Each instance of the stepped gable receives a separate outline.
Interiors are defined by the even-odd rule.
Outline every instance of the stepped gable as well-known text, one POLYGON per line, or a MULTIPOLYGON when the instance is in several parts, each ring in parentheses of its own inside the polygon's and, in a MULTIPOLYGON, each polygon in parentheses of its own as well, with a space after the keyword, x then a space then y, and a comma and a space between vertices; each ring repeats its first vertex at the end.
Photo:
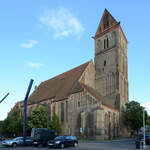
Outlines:
POLYGON ((88 66, 89 62, 86 62, 86 63, 79 66, 73 69, 63 73, 55 77, 45 81, 40 84, 31 95, 29 98, 28 103, 46 101, 44 100, 52 99, 53 97, 54 101, 59 101, 67 98, 69 94, 81 91, 83 90, 82 86, 79 85, 78 80, 84 71, 87 66, 88 66))

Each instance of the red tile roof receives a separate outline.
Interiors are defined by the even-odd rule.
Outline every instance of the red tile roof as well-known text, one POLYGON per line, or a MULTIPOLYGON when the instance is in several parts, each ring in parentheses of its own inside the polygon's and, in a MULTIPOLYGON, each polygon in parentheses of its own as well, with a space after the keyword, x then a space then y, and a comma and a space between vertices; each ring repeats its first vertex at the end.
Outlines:
POLYGON ((78 80, 90 62, 86 62, 86 63, 79 66, 73 69, 63 73, 55 77, 41 83, 35 90, 31 95, 28 100, 29 104, 31 102, 36 102, 43 101, 49 99, 54 98, 55 102, 56 101, 62 100, 67 98, 70 93, 78 92, 79 91, 83 90, 82 86, 78 83, 78 80))

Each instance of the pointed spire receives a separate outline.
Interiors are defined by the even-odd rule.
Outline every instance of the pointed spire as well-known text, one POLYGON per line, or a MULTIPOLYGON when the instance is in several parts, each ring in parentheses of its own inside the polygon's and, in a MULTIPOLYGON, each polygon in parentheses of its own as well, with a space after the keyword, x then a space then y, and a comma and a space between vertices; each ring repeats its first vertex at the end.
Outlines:
POLYGON ((96 35, 102 32, 108 28, 109 28, 114 25, 118 23, 115 18, 111 15, 109 11, 105 8, 104 12, 99 25, 95 35, 96 35))

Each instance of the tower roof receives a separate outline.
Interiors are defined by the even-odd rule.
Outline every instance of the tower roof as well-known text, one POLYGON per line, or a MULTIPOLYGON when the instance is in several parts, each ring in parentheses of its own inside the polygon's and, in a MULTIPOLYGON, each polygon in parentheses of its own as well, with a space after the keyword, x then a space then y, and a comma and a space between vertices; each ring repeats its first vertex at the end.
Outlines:
POLYGON ((120 25, 120 22, 116 21, 116 20, 110 13, 107 9, 105 9, 101 19, 98 27, 94 37, 92 38, 96 39, 100 37, 116 28, 120 28, 119 29, 123 36, 126 42, 127 43, 128 43, 127 39, 120 25))
POLYGON ((112 26, 119 23, 119 22, 116 21, 116 20, 110 13, 107 9, 105 9, 101 19, 97 30, 95 36, 99 34, 100 33, 101 33, 112 26))

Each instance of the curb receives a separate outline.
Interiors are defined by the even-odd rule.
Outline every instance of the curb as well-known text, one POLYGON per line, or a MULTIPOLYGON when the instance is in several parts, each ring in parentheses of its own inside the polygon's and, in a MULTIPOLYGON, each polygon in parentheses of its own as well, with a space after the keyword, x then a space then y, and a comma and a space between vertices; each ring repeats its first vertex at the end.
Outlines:
POLYGON ((123 139, 119 140, 79 140, 79 143, 103 143, 116 142, 125 142, 126 141, 131 142, 135 142, 135 139, 123 139))

